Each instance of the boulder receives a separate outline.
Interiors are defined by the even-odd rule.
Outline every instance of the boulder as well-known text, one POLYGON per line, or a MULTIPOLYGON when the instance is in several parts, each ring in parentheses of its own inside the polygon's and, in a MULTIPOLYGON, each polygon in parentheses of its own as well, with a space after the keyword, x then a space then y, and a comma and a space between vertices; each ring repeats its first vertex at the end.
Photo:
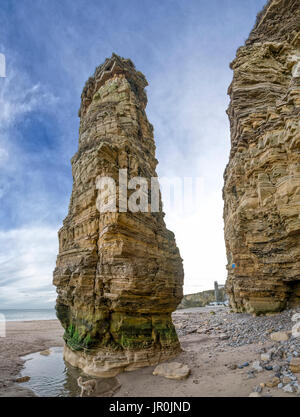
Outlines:
POLYGON ((190 369, 188 366, 181 363, 175 362, 171 362, 173 363, 163 363, 157 366, 153 372, 153 375, 158 376, 163 376, 169 379, 180 380, 186 379, 189 375, 190 373, 190 369))
POLYGON ((296 323, 292 328, 292 335, 295 339, 296 338, 300 337, 300 321, 296 323))
POLYGON ((260 361, 255 361, 254 363, 253 361, 252 368, 257 372, 262 372, 263 370, 262 366, 260 365, 260 361))
POLYGON ((291 393, 295 392, 295 388, 290 384, 287 385, 283 387, 283 391, 287 393, 291 393))
POLYGON ((293 315, 291 320, 293 321, 291 322, 300 322, 300 313, 297 313, 293 315))
POLYGON ((280 378, 276 377, 273 377, 275 378, 271 378, 273 379, 271 380, 267 382, 266 381, 266 386, 269 388, 277 387, 280 382, 280 378))
POLYGON ((271 334, 271 340, 278 342, 281 342, 289 340, 289 334, 286 332, 282 332, 276 332, 271 334))
POLYGON ((292 358, 292 360, 290 362, 290 370, 294 373, 300 373, 300 358, 292 358))
POLYGON ((271 354, 269 353, 265 353, 261 354, 261 360, 265 362, 267 362, 271 360, 271 354))

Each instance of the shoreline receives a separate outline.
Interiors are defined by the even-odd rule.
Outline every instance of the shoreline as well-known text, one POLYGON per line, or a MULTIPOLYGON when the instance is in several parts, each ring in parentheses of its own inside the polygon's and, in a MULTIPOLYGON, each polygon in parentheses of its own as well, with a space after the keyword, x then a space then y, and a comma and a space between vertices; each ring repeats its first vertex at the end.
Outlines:
POLYGON ((6 338, 0 338, 0 397, 13 396, 13 397, 24 396, 36 396, 31 391, 14 382, 24 365, 24 361, 20 358, 29 354, 45 350, 52 346, 63 346, 63 330, 57 319, 55 320, 25 321, 10 321, 6 323, 6 338))
POLYGON ((28 322, 32 323, 36 322, 53 321, 57 321, 59 320, 52 318, 54 319, 42 319, 38 320, 34 319, 28 320, 5 320, 6 323, 30 323, 28 322))
MULTIPOLYGON (((254 334, 253 338, 248 340, 252 331, 256 332, 258 327, 275 329, 283 325, 288 327, 288 319, 287 314, 280 313, 271 317, 262 317, 254 318, 249 315, 232 313, 226 308, 206 307, 193 309, 179 310, 173 313, 173 319, 183 350, 174 361, 180 362, 188 365, 191 370, 191 374, 186 380, 178 381, 152 375, 154 367, 141 368, 135 371, 121 373, 117 377, 122 387, 113 396, 118 397, 247 397, 259 383, 265 383, 272 377, 272 373, 267 370, 249 377, 252 362, 259 360, 261 349, 269 349, 272 344, 270 337, 262 334, 254 334), (238 341, 242 333, 246 333, 241 344, 233 342, 236 333, 238 341), (247 368, 239 369, 238 365, 246 362, 250 364, 247 368), (228 336, 224 336, 225 331, 228 336)), ((64 343, 62 338, 64 330, 57 319, 55 320, 27 321, 11 321, 7 323, 7 338, 0 338, 0 397, 15 396, 35 396, 33 392, 21 386, 14 382, 23 367, 24 362, 21 357, 53 347, 62 347, 64 343)), ((284 392, 276 388, 264 388, 264 394, 268 396, 281 397, 297 395, 284 392)))

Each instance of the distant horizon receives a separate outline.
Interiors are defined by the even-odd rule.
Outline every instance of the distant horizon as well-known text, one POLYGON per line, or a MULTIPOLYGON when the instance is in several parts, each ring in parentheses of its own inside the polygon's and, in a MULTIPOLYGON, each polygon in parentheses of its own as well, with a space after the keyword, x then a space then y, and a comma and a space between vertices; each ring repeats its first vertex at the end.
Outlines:
MULTIPOLYGON (((13 308, 9 307, 3 308, 0 307, 0 312, 3 311, 12 310, 16 311, 21 310, 19 311, 26 310, 32 311, 45 310, 55 310, 55 305, 54 303, 53 307, 49 307, 47 308, 43 307, 37 308, 13 308)), ((201 291, 200 291, 193 293, 189 293, 182 295, 185 296, 193 295, 195 294, 204 292, 209 291, 214 291, 214 288, 213 288, 205 290, 201 291)))
POLYGON ((26 308, 6 308, 4 309, 0 308, 0 312, 3 311, 12 310, 16 311, 21 310, 28 310, 32 311, 45 310, 55 310, 55 304, 52 308, 48 307, 49 308, 32 308, 34 309, 26 308))

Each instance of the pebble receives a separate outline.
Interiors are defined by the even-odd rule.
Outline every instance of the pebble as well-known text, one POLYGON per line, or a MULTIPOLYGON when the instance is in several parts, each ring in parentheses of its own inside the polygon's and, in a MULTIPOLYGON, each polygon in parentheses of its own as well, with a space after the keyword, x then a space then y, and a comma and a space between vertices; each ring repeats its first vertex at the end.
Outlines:
POLYGON ((270 361, 271 357, 272 356, 268 353, 264 353, 262 354, 261 355, 261 360, 265 362, 266 362, 270 361))
POLYGON ((223 340, 227 340, 231 337, 230 336, 224 333, 221 333, 219 336, 220 339, 223 340))
POLYGON ((292 385, 290 384, 287 385, 283 387, 283 391, 289 393, 293 393, 294 391, 294 389, 292 385))
POLYGON ((16 379, 15 380, 16 383, 23 383, 28 382, 31 378, 28 376, 23 376, 25 377, 20 377, 16 379))
MULTIPOLYGON (((189 333, 194 332, 196 328, 198 333, 205 333, 209 337, 213 337, 218 340, 214 347, 217 351, 213 353, 226 351, 226 346, 231 347, 238 347, 254 343, 261 347, 257 353, 260 359, 251 363, 251 369, 245 372, 246 378, 255 378, 259 372, 268 371, 274 371, 270 379, 276 387, 290 393, 298 391, 300 396, 300 390, 297 378, 298 377, 300 381, 300 374, 294 373, 299 364, 293 361, 300 361, 300 337, 296 338, 292 336, 292 330, 293 324, 291 319, 296 314, 300 316, 300 308, 285 311, 279 314, 267 316, 253 316, 244 313, 238 314, 229 311, 229 309, 224 308, 216 310, 212 315, 209 310, 203 318, 203 313, 200 314, 176 311, 173 316, 175 325, 181 323, 182 325, 176 326, 179 336, 183 336, 189 333)), ((242 362, 237 364, 228 364, 227 369, 232 371, 245 368, 249 366, 249 362, 242 362)))
POLYGON ((270 388, 272 388, 278 386, 279 382, 280 384, 280 379, 276 377, 274 377, 274 378, 266 383, 266 386, 270 388))
POLYGON ((249 394, 249 397, 261 397, 263 396, 259 393, 257 392, 253 392, 249 394))
POLYGON ((264 369, 260 366, 260 362, 259 361, 255 361, 254 363, 253 361, 252 367, 255 371, 260 372, 264 371, 262 370, 264 369))
POLYGON ((186 312, 182 313, 178 309, 173 316, 175 324, 182 323, 177 330, 179 336, 188 334, 192 330, 196 328, 198 333, 205 329, 212 336, 225 337, 226 333, 226 340, 222 341, 226 345, 234 347, 246 345, 253 343, 264 343, 270 341, 270 335, 279 331, 286 332, 291 329, 291 316, 289 311, 285 311, 279 314, 268 316, 264 316, 252 317, 251 315, 243 313, 238 314, 230 313, 228 309, 222 308, 213 313, 207 311, 207 316, 203 321, 203 315, 196 312, 186 312), (224 319, 228 319, 226 322, 224 319))

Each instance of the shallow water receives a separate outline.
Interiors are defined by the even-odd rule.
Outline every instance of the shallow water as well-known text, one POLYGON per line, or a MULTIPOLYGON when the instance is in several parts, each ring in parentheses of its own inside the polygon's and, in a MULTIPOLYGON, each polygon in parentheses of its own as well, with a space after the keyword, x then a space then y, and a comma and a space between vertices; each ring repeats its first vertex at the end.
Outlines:
POLYGON ((117 378, 92 378, 86 375, 82 372, 66 363, 63 358, 63 347, 54 347, 49 349, 50 354, 45 351, 46 355, 39 352, 27 355, 21 358, 25 361, 24 367, 21 373, 21 377, 30 376, 29 381, 20 385, 33 391, 37 396, 46 397, 75 397, 79 396, 81 391, 77 384, 77 378, 82 375, 83 381, 94 379, 97 381, 97 389, 91 396, 111 396, 113 391, 117 389, 119 382, 117 378))
POLYGON ((7 310, 0 310, 0 320, 11 321, 33 321, 40 320, 56 320, 56 313, 54 309, 9 309, 7 310))

